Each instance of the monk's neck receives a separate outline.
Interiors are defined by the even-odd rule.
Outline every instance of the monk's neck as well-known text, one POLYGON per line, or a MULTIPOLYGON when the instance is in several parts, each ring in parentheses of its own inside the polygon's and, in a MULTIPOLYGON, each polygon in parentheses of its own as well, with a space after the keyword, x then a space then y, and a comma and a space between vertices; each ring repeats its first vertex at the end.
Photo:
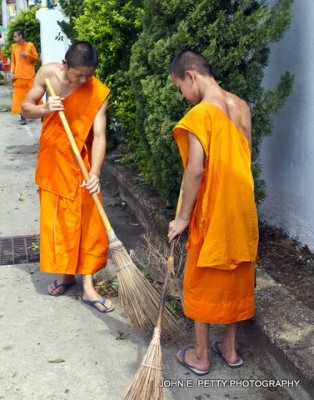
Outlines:
POLYGON ((215 80, 213 77, 209 78, 205 84, 204 83, 202 94, 202 100, 205 101, 209 101, 209 102, 214 98, 221 97, 223 92, 223 90, 218 84, 215 80))
POLYGON ((65 97, 69 95, 79 87, 81 86, 81 85, 77 83, 73 83, 67 78, 66 71, 63 70, 61 73, 59 78, 60 84, 59 94, 57 94, 61 97, 65 97))

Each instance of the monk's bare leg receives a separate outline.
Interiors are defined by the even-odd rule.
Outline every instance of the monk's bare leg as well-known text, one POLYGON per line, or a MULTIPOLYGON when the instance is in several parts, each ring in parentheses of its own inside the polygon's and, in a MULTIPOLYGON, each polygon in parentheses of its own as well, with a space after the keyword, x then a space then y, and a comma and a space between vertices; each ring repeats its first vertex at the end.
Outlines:
POLYGON ((63 294, 66 289, 65 288, 65 287, 61 285, 67 285, 75 282, 75 275, 64 274, 61 278, 57 279, 56 283, 55 285, 55 281, 48 286, 48 293, 56 296, 63 294))
POLYGON ((231 323, 233 324, 226 325, 226 333, 223 342, 218 344, 218 346, 224 357, 226 361, 233 364, 239 361, 238 349, 237 336, 238 323, 231 323))
MULTIPOLYGON (((89 300, 93 301, 100 300, 100 302, 103 298, 95 289, 93 282, 93 276, 91 275, 83 275, 83 300, 89 300)), ((106 312, 108 308, 112 307, 112 302, 108 299, 106 299, 105 303, 105 307, 98 303, 94 306, 96 307, 102 312, 106 312)))
POLYGON ((195 321, 195 337, 196 343, 194 348, 190 348, 186 350, 185 355, 185 362, 192 366, 197 368, 201 370, 208 370, 211 365, 209 358, 209 326, 208 324, 195 321))

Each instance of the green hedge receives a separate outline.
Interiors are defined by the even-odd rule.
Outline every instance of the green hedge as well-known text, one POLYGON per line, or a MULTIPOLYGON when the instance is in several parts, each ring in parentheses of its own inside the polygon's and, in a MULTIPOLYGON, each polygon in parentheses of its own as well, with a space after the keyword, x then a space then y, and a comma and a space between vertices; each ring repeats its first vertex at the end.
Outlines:
POLYGON ((260 178, 260 166, 257 160, 262 137, 271 133, 271 117, 284 103, 292 88, 293 78, 287 71, 282 77, 276 89, 272 91, 265 91, 262 85, 263 72, 268 60, 270 43, 280 39, 288 27, 291 19, 290 10, 291 0, 278 0, 274 7, 267 6, 265 1, 244 0, 240 1, 231 1, 205 0, 201 1, 181 0, 145 0, 143 30, 132 50, 130 70, 133 90, 136 94, 136 131, 133 136, 135 153, 133 157, 140 166, 143 175, 147 181, 157 188, 160 194, 173 202, 177 196, 182 172, 181 162, 172 137, 172 128, 186 110, 186 106, 176 93, 174 87, 169 80, 169 65, 176 53, 185 48, 195 48, 207 57, 213 67, 216 78, 222 87, 247 100, 252 109, 253 121, 253 170, 256 186, 256 197, 259 202, 264 196, 264 185, 260 178))
POLYGON ((265 186, 260 177, 261 166, 258 161, 259 150, 263 137, 271 133, 271 118, 283 105, 292 88, 293 78, 288 72, 284 72, 275 90, 267 91, 262 86, 264 68, 268 61, 271 43, 280 40, 290 24, 292 0, 277 0, 272 7, 264 0, 144 0, 140 1, 98 0, 59 0, 71 22, 64 27, 72 38, 93 41, 100 54, 100 66, 96 74, 111 88, 110 106, 111 136, 130 145, 131 151, 125 160, 136 164, 145 180, 158 190, 163 197, 174 203, 182 173, 181 161, 172 136, 172 128, 188 108, 181 100, 169 78, 169 65, 176 53, 185 48, 194 48, 202 52, 212 64, 216 78, 222 87, 245 99, 251 107, 253 119, 253 168, 257 202, 265 197, 265 186))
POLYGON ((135 110, 134 97, 130 89, 129 64, 132 45, 136 40, 141 29, 141 21, 142 1, 136 0, 125 1, 113 0, 108 1, 96 0, 85 0, 84 5, 84 9, 80 16, 73 18, 74 27, 77 34, 77 39, 90 41, 95 45, 98 51, 100 59, 100 64, 96 75, 111 88, 109 116, 110 124, 109 135, 112 140, 125 141, 128 136, 134 132, 135 110))

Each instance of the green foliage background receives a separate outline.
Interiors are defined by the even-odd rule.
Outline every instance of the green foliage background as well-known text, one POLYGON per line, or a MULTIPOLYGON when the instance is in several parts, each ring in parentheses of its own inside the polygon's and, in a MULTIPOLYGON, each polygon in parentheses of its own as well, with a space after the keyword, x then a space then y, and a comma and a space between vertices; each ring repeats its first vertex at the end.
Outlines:
POLYGON ((270 43, 280 39, 288 27, 291 19, 290 10, 292 0, 278 0, 274 7, 267 6, 266 1, 243 0, 239 1, 227 1, 205 0, 201 1, 183 0, 145 0, 144 5, 143 31, 132 49, 130 72, 133 90, 136 94, 136 130, 133 137, 135 153, 133 157, 140 166, 143 175, 165 198, 174 201, 177 196, 182 170, 177 151, 171 133, 173 126, 183 115, 186 110, 186 106, 176 93, 169 79, 169 65, 176 53, 185 48, 195 48, 207 57, 213 67, 216 78, 223 88, 236 94, 246 100, 252 109, 253 123, 253 171, 255 179, 257 201, 262 200, 265 194, 264 184, 260 179, 260 166, 258 160, 260 146, 263 136, 271 134, 271 115, 281 108, 292 88, 293 78, 288 72, 284 73, 276 89, 266 92, 262 85, 263 71, 268 61, 270 43))
MULTIPOLYGON (((188 108, 176 91, 169 77, 169 66, 174 56, 184 48, 194 48, 203 53, 211 63, 217 80, 223 88, 236 94, 246 100, 251 107, 253 120, 253 168, 257 202, 265 197, 265 185, 260 179, 261 166, 258 161, 259 150, 263 137, 271 133, 271 118, 283 105, 292 88, 293 78, 288 72, 284 72, 276 88, 266 92, 262 84, 264 70, 268 61, 271 43, 280 40, 290 25, 292 0, 278 0, 270 7, 266 0, 113 0, 60 0, 61 5, 70 22, 58 23, 71 40, 88 40, 96 46, 101 60, 96 75, 111 88, 109 117, 110 121, 110 139, 129 144, 130 153, 125 160, 138 166, 141 174, 165 199, 175 202, 182 173, 181 161, 172 136, 173 125, 181 118, 188 108)), ((33 42, 40 52, 39 25, 35 18, 36 8, 20 13, 15 21, 10 24, 5 51, 9 54, 13 30, 18 27, 24 30, 26 39, 33 42)))
POLYGON ((76 40, 77 40, 77 36, 78 34, 75 28, 74 23, 74 19, 82 14, 84 10, 84 0, 59 0, 59 2, 65 15, 69 18, 69 22, 63 21, 59 21, 58 23, 62 30, 65 34, 72 42, 76 40))
POLYGON ((271 133, 271 118, 283 105, 292 88, 293 78, 288 72, 284 72, 275 90, 267 91, 262 87, 263 73, 268 61, 271 43, 280 40, 290 24, 292 0, 277 0, 272 7, 262 0, 198 0, 150 0, 121 2, 117 0, 103 1, 85 0, 83 8, 78 10, 76 0, 68 1, 64 0, 72 10, 73 29, 77 38, 94 42, 100 54, 100 67, 97 75, 112 89, 110 112, 112 133, 120 141, 128 143, 132 152, 124 159, 138 166, 141 174, 147 182, 157 189, 162 196, 172 202, 176 199, 182 174, 182 168, 177 149, 172 137, 173 125, 181 118, 188 108, 177 93, 169 77, 169 66, 175 54, 185 48, 193 48, 202 52, 209 60, 214 69, 216 78, 223 88, 245 99, 251 107, 253 120, 253 168, 257 202, 265 197, 265 186, 260 177, 261 167, 258 161, 259 150, 263 137, 271 133))
POLYGON ((8 29, 3 49, 6 56, 10 58, 11 50, 11 45, 14 43, 13 38, 13 32, 18 29, 22 30, 24 33, 25 40, 34 44, 36 48, 39 55, 41 51, 40 38, 40 26, 39 22, 36 18, 36 12, 41 6, 35 6, 30 9, 21 11, 18 14, 15 20, 10 22, 8 25, 8 29))
POLYGON ((134 120, 135 110, 133 93, 130 89, 129 63, 132 45, 136 40, 141 28, 142 4, 143 0, 131 0, 127 1, 113 0, 101 1, 103 0, 85 0, 81 9, 77 1, 70 1, 62 0, 61 3, 66 3, 65 13, 70 17, 71 24, 67 31, 72 32, 72 38, 79 40, 87 40, 93 43, 96 47, 98 51, 100 63, 96 75, 100 80, 108 85, 111 90, 109 116, 110 127, 109 132, 109 138, 113 141, 123 141, 134 132, 134 120))

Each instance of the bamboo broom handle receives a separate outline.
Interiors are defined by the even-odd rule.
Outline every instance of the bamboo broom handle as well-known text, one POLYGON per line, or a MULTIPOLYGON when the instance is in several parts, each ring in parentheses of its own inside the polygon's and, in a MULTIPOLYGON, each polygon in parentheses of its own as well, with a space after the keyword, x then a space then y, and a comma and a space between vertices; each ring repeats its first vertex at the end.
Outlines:
MULTIPOLYGON (((178 238, 174 238, 170 244, 170 248, 169 253, 167 264, 167 271, 161 295, 159 308, 158 315, 157 326, 160 330, 161 327, 163 311, 165 303, 166 298, 166 294, 168 286, 169 279, 172 271, 173 271, 174 267, 174 252, 177 239, 178 238)), ((179 215, 181 211, 183 198, 183 181, 182 181, 178 200, 176 210, 175 218, 177 218, 179 215)))
MULTIPOLYGON (((73 152, 76 158, 84 178, 85 182, 86 182, 91 178, 81 156, 67 120, 65 115, 63 111, 58 111, 59 116, 63 125, 66 134, 73 152)), ((101 202, 97 194, 98 193, 93 193, 92 196, 95 203, 100 216, 103 223, 108 234, 112 229, 112 228, 101 202)), ((49 80, 48 77, 45 81, 46 86, 51 96, 57 96, 49 80)))

